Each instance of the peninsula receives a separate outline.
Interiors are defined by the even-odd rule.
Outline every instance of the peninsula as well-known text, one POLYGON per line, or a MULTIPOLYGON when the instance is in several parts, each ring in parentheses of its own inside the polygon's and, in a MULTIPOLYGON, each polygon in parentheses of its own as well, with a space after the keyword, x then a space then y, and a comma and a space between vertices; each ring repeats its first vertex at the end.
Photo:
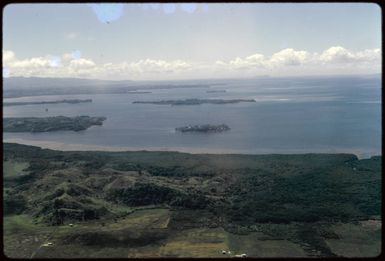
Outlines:
POLYGON ((253 99, 227 99, 229 100, 223 99, 198 99, 194 98, 195 99, 170 100, 150 101, 135 101, 132 103, 137 104, 147 104, 168 105, 191 105, 210 104, 231 104, 243 102, 255 102, 255 100, 253 99))
POLYGON ((4 101, 3 106, 18 106, 27 105, 44 104, 50 104, 67 103, 71 104, 84 103, 88 103, 92 102, 92 99, 62 99, 64 100, 48 101, 43 101, 17 102, 5 102, 4 101))
POLYGON ((106 120, 106 117, 100 117, 80 116, 74 117, 57 116, 53 117, 29 117, 3 118, 3 132, 45 132, 66 130, 75 131, 79 131, 87 129, 94 125, 102 125, 104 120, 106 120))
POLYGON ((225 124, 217 125, 203 124, 205 125, 190 125, 176 128, 175 130, 181 132, 198 132, 211 133, 216 132, 214 133, 222 132, 230 130, 230 128, 226 125, 225 124))

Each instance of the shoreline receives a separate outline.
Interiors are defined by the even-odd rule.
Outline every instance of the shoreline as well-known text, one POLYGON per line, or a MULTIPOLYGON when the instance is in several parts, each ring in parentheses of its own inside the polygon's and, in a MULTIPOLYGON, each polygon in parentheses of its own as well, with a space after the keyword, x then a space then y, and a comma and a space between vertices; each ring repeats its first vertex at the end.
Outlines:
POLYGON ((195 148, 179 147, 149 147, 145 148, 141 147, 128 147, 108 146, 85 144, 70 144, 61 142, 49 141, 42 141, 36 140, 34 141, 17 138, 12 138, 8 139, 3 139, 3 143, 13 143, 39 147, 43 149, 48 149, 62 151, 94 151, 117 152, 153 151, 160 152, 176 152, 194 154, 229 154, 252 155, 259 155, 278 154, 282 155, 303 154, 354 154, 359 160, 364 159, 368 159, 374 156, 382 156, 381 153, 375 153, 375 151, 370 152, 363 152, 357 149, 336 149, 336 148, 327 150, 325 149, 321 149, 310 151, 302 149, 294 149, 283 152, 282 150, 268 149, 263 149, 252 151, 245 151, 226 149, 195 148))

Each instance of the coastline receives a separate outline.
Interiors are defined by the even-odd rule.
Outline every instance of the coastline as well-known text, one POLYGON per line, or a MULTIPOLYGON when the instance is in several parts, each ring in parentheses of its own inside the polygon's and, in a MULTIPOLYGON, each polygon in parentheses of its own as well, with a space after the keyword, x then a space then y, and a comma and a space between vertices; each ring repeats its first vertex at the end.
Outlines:
POLYGON ((341 148, 308 150, 300 149, 292 149, 288 151, 285 151, 273 149, 257 149, 253 151, 246 151, 226 149, 200 148, 176 147, 128 147, 108 146, 85 144, 72 144, 61 142, 50 141, 28 140, 17 138, 11 138, 7 139, 3 139, 3 143, 14 143, 39 147, 46 149, 65 151, 95 151, 118 152, 148 151, 171 152, 177 152, 193 154, 231 154, 254 155, 281 154, 352 154, 356 155, 358 159, 366 159, 375 156, 382 156, 381 153, 377 153, 373 150, 372 152, 364 152, 358 149, 345 149, 341 148))

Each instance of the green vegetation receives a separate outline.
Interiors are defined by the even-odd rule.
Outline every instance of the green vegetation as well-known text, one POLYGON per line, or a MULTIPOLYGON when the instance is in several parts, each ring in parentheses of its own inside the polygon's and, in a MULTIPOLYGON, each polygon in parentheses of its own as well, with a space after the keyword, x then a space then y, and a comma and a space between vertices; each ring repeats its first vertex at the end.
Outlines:
POLYGON ((178 105, 191 105, 212 104, 231 104, 243 102, 255 102, 255 100, 253 99, 226 99, 228 100, 220 99, 198 99, 194 98, 194 99, 175 100, 171 100, 151 101, 135 101, 132 103, 137 104, 146 104, 167 105, 173 105, 171 106, 178 105))
POLYGON ((176 128, 175 130, 181 132, 197 132, 210 133, 214 133, 226 131, 231 130, 229 129, 231 128, 224 124, 216 125, 205 124, 203 125, 193 125, 195 126, 190 125, 176 128))
POLYGON ((255 257, 288 256, 351 256, 353 252, 359 256, 376 256, 379 252, 381 226, 379 226, 381 205, 381 157, 359 160, 354 155, 343 154, 263 155, 204 155, 173 152, 63 152, 16 144, 5 143, 3 148, 4 210, 4 241, 6 254, 12 257, 142 257, 170 256, 223 257, 220 249, 230 249, 236 254, 246 253, 255 257), (50 247, 41 247, 52 240, 55 244, 50 247), (361 243, 360 252, 353 250, 361 243))
POLYGON ((45 104, 50 104, 67 103, 72 104, 83 103, 87 103, 92 102, 92 99, 62 99, 64 100, 48 101, 44 101, 26 102, 5 102, 4 101, 3 106, 16 106, 31 105, 38 104, 36 105, 45 104))
POLYGON ((3 132, 44 132, 64 130, 78 131, 85 130, 94 125, 102 125, 106 117, 100 117, 80 116, 74 117, 57 116, 53 117, 47 117, 43 118, 33 117, 9 118, 3 118, 3 132))

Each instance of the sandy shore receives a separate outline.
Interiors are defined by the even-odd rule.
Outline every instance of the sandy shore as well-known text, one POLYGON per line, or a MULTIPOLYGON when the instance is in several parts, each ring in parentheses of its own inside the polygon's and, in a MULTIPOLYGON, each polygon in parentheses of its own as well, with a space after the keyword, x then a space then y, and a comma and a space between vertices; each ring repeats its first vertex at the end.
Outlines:
POLYGON ((368 158, 375 155, 381 155, 381 153, 376 151, 364 152, 358 149, 349 149, 351 150, 334 148, 333 149, 317 150, 294 149, 290 150, 258 149, 251 151, 245 151, 226 149, 204 148, 169 147, 128 147, 106 146, 79 144, 72 144, 60 142, 33 140, 27 140, 16 138, 11 138, 9 139, 4 139, 3 142, 14 143, 35 146, 48 149, 66 151, 107 151, 112 152, 135 151, 173 151, 196 154, 294 154, 317 153, 342 153, 355 154, 359 159, 368 158))

